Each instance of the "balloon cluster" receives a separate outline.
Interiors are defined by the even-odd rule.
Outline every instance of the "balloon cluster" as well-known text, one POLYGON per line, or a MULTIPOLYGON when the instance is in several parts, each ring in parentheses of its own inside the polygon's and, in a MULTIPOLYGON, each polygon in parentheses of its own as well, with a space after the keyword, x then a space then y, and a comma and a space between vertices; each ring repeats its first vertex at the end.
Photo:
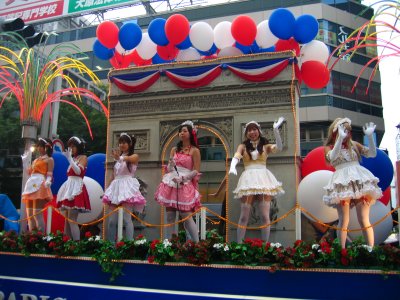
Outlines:
POLYGON ((299 75, 306 85, 312 88, 322 88, 329 82, 329 72, 325 65, 329 55, 328 47, 324 43, 314 40, 318 32, 318 23, 315 17, 306 14, 300 16, 296 19, 289 10, 281 8, 273 11, 269 20, 264 20, 257 25, 251 17, 244 15, 237 16, 232 22, 222 21, 213 28, 207 23, 202 21, 190 24, 188 19, 182 14, 173 14, 168 19, 156 18, 150 22, 147 32, 143 33, 138 25, 133 22, 124 23, 120 28, 111 21, 101 22, 96 31, 97 39, 92 47, 95 55, 101 59, 108 60, 114 68, 124 68, 132 64, 139 66, 177 61, 189 61, 256 53, 292 50, 299 59, 300 70, 299 75))
MULTIPOLYGON (((297 195, 300 205, 317 218, 326 223, 334 222, 338 217, 336 209, 327 206, 323 203, 322 199, 325 192, 324 188, 328 183, 335 169, 325 161, 324 145, 310 151, 303 160, 301 167, 301 174, 303 178, 299 185, 297 195)), ((384 217, 389 210, 387 206, 390 200, 390 182, 392 181, 394 172, 393 167, 389 158, 384 151, 377 149, 377 155, 373 158, 364 158, 363 156, 360 164, 366 168, 379 179, 378 185, 384 192, 382 197, 370 212, 370 219, 376 221, 384 217)), ((387 227, 391 224, 390 217, 381 224, 376 226, 375 231, 375 238, 380 241, 386 238, 387 227)), ((361 235, 361 230, 352 234, 353 238, 361 235)), ((353 222, 349 228, 352 229, 359 228, 353 222)), ((355 215, 353 219, 357 220, 355 215)))

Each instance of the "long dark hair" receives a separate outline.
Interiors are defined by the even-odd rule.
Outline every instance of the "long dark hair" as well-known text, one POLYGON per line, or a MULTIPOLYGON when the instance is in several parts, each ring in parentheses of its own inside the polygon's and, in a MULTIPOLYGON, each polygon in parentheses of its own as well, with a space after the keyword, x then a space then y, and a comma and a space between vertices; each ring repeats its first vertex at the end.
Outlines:
POLYGON ((73 145, 76 146, 77 150, 77 152, 76 156, 81 155, 83 155, 85 151, 85 146, 86 142, 81 138, 74 136, 68 140, 67 145, 69 147, 73 145))
POLYGON ((53 152, 53 148, 52 141, 50 139, 46 138, 39 138, 37 141, 36 146, 41 146, 45 148, 45 150, 46 154, 50 157, 52 157, 53 152))
MULTIPOLYGON (((191 146, 198 147, 197 142, 196 144, 195 139, 193 133, 193 127, 187 124, 184 124, 179 126, 178 133, 180 133, 185 126, 189 132, 190 138, 190 142, 191 146)), ((176 146, 177 150, 176 152, 180 152, 182 150, 183 146, 183 141, 179 141, 176 146)))
MULTIPOLYGON (((118 143, 126 143, 129 145, 128 152, 128 156, 134 154, 135 146, 136 142, 136 138, 134 135, 124 134, 121 134, 118 140, 118 143)), ((129 162, 127 162, 127 166, 129 171, 131 171, 131 163, 129 162)))
POLYGON ((258 130, 260 140, 257 146, 257 150, 261 156, 262 152, 263 154, 263 146, 269 143, 269 141, 261 134, 260 130, 256 124, 249 124, 246 128, 244 133, 245 139, 243 142, 246 148, 246 152, 247 152, 249 156, 251 156, 251 152, 255 150, 256 150, 251 142, 251 141, 248 137, 247 139, 247 134, 249 130, 254 128, 258 130))

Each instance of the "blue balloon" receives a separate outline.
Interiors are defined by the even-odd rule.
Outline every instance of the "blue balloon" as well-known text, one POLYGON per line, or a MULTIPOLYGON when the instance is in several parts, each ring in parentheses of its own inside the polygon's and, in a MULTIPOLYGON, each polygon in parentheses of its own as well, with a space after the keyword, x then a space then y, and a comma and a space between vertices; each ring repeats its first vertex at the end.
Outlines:
POLYGON ((377 153, 376 157, 372 158, 368 158, 362 157, 361 165, 368 169, 375 176, 380 180, 378 185, 384 192, 388 188, 393 178, 394 172, 393 166, 391 161, 387 154, 383 151, 377 148, 377 153))
POLYGON ((235 47, 242 51, 243 54, 258 53, 260 48, 259 47, 256 42, 255 40, 250 46, 245 46, 237 42, 235 43, 235 47))
POLYGON ((189 35, 188 35, 184 41, 177 45, 176 46, 178 49, 183 50, 187 49, 192 46, 192 44, 190 40, 189 35))
POLYGON ((196 49, 201 55, 205 56, 209 56, 216 53, 218 49, 214 43, 211 48, 209 50, 205 51, 203 51, 196 49))
POLYGON ((126 50, 131 50, 135 48, 140 42, 142 38, 142 33, 141 29, 137 23, 133 22, 128 22, 124 24, 123 24, 119 31, 119 41, 122 47, 126 50))
POLYGON ((275 52, 275 46, 270 46, 272 47, 264 48, 259 48, 258 53, 271 52, 275 52))
POLYGON ((318 34, 319 26, 318 22, 314 16, 308 14, 304 14, 297 18, 295 22, 294 33, 294 38, 298 43, 303 44, 307 43, 313 40, 316 36, 318 34))
POLYGON ((108 60, 114 56, 114 49, 109 49, 102 45, 99 40, 96 39, 93 45, 93 51, 96 56, 100 59, 104 60, 108 60))
POLYGON ((53 195, 57 195, 58 191, 61 186, 67 179, 67 170, 69 166, 69 163, 67 159, 63 154, 62 152, 53 152, 53 153, 52 157, 54 161, 53 180, 51 187, 51 190, 53 195))
POLYGON ((153 20, 149 23, 148 30, 148 34, 151 40, 156 44, 160 46, 166 46, 169 42, 166 36, 165 31, 165 26, 166 20, 162 18, 157 18, 153 20))
POLYGON ((288 9, 280 8, 273 11, 268 22, 270 30, 274 35, 280 39, 287 40, 291 38, 294 34, 295 22, 295 18, 291 12, 288 9))
POLYGON ((86 176, 91 178, 93 179, 101 185, 104 190, 105 182, 105 168, 106 155, 102 153, 98 153, 92 155, 88 157, 88 163, 87 167, 86 176))
POLYGON ((175 59, 173 60, 165 60, 161 58, 158 54, 157 52, 153 57, 152 60, 152 64, 156 64, 169 63, 175 61, 175 59))

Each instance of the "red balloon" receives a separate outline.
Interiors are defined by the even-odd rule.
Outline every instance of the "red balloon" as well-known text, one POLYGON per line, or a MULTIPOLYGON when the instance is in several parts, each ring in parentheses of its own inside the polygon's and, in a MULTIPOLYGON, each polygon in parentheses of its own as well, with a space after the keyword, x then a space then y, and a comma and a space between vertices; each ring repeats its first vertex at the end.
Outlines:
MULTIPOLYGON (((52 212, 52 220, 51 231, 52 233, 56 233, 58 231, 64 232, 64 226, 65 220, 64 216, 60 214, 53 209, 52 212)), ((56 207, 56 200, 57 196, 55 194, 53 197, 53 200, 49 202, 44 206, 46 207, 51 206, 56 207)), ((47 223, 47 209, 43 212, 45 223, 46 225, 47 223)))
POLYGON ((252 45, 256 37, 257 31, 257 26, 253 19, 248 16, 242 15, 237 17, 233 20, 231 27, 231 33, 233 37, 236 41, 242 45, 247 46, 248 46, 252 45))
POLYGON ((118 43, 119 39, 118 34, 119 34, 119 30, 118 26, 114 23, 110 21, 104 21, 98 25, 96 32, 96 35, 101 44, 107 48, 111 49, 115 47, 118 43))
POLYGON ((176 58, 177 55, 179 51, 180 50, 171 43, 169 43, 169 44, 165 46, 161 46, 157 45, 157 52, 160 57, 165 60, 170 61, 176 58))
POLYGON ((130 65, 131 61, 129 55, 122 55, 116 51, 115 50, 114 56, 109 60, 111 65, 115 68, 118 69, 122 68, 126 68, 130 65))
POLYGON ((284 40, 280 39, 275 45, 275 50, 276 52, 281 51, 294 50, 294 51, 297 57, 298 56, 300 55, 300 45, 293 37, 288 40, 284 40))
POLYGON ((381 201, 384 205, 388 205, 389 201, 390 203, 391 197, 391 188, 390 186, 383 192, 383 196, 378 200, 381 201))
POLYGON ((322 62, 316 61, 307 61, 302 64, 301 69, 301 77, 305 84, 309 87, 315 89, 320 89, 324 87, 328 84, 330 77, 329 71, 326 66, 322 62))
POLYGON ((303 178, 307 176, 309 174, 316 171, 323 170, 335 171, 335 170, 330 164, 326 162, 325 157, 325 153, 324 146, 321 146, 314 149, 306 155, 306 156, 303 160, 301 167, 301 174, 303 178))
POLYGON ((175 45, 182 43, 187 37, 189 34, 190 29, 190 25, 188 20, 184 15, 180 14, 175 14, 170 16, 167 20, 165 24, 165 33, 167 38, 169 42, 175 45))
POLYGON ((130 54, 128 56, 130 61, 134 63, 137 66, 142 66, 149 65, 153 62, 152 61, 151 59, 147 60, 145 60, 138 54, 136 50, 135 50, 130 54))

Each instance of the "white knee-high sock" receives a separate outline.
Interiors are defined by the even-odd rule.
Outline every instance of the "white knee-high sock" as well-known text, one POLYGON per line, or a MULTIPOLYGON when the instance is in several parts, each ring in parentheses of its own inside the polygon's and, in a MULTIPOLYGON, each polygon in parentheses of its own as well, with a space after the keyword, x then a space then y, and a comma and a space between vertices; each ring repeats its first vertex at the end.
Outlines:
MULTIPOLYGON (((176 222, 176 211, 167 211, 166 214, 166 220, 167 224, 171 224, 176 222)), ((171 239, 172 235, 177 233, 176 232, 175 229, 175 225, 170 225, 172 226, 165 227, 165 238, 170 239, 171 239)))
MULTIPOLYGON (((265 201, 264 200, 259 203, 260 214, 261 220, 262 225, 266 225, 270 224, 270 207, 271 201, 267 200, 268 201, 265 201)), ((266 242, 268 242, 270 234, 270 226, 266 227, 261 229, 261 239, 266 242)))
MULTIPOLYGON (((243 226, 247 226, 249 219, 251 204, 245 203, 241 203, 241 210, 238 224, 243 226)), ((237 242, 241 244, 245 236, 246 230, 246 228, 237 227, 237 242)))
MULTIPOLYGON (((80 232, 79 225, 71 222, 65 221, 69 223, 68 224, 69 230, 71 235, 69 236, 74 240, 80 240, 80 232)), ((69 219, 76 222, 79 214, 80 213, 76 210, 69 210, 67 215, 69 219)))
MULTIPOLYGON (((107 240, 108 240, 114 243, 116 242, 117 229, 118 217, 118 210, 108 217, 107 234, 107 240)), ((111 207, 108 211, 109 214, 110 212, 114 210, 111 207)))
POLYGON ((132 240, 133 238, 134 231, 134 227, 130 213, 124 210, 123 217, 123 223, 125 227, 125 238, 128 240, 132 240))
MULTIPOLYGON (((184 223, 184 226, 185 228, 189 233, 192 240, 192 241, 197 243, 199 241, 199 237, 197 228, 196 224, 193 219, 193 217, 189 217, 184 223)), ((180 214, 183 220, 184 217, 185 218, 190 215, 190 212, 181 212, 180 214)))

